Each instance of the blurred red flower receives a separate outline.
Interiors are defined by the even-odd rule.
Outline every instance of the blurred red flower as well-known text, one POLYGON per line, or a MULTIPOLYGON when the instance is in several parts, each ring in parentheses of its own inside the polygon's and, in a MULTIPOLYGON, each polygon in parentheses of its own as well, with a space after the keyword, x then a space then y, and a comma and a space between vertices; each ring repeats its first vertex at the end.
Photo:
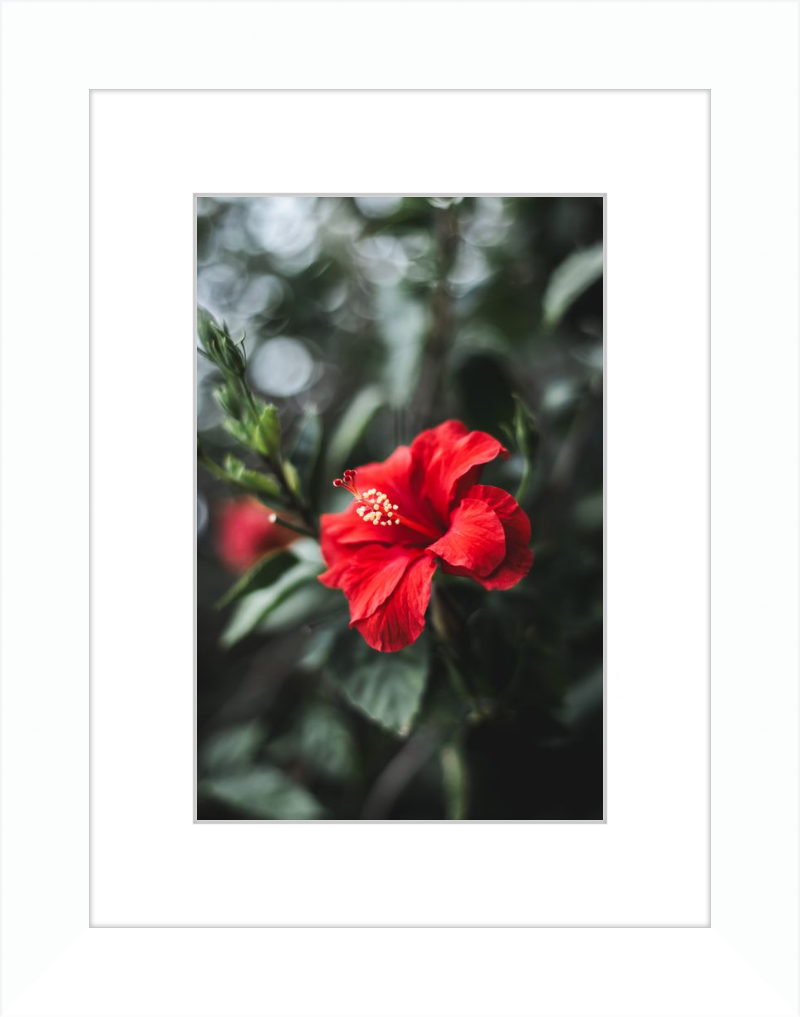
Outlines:
POLYGON ((273 512, 255 499, 246 498, 227 502, 218 510, 216 524, 216 548, 218 556, 224 565, 233 572, 243 573, 268 552, 285 547, 297 539, 297 534, 275 522, 273 512))
POLYGON ((349 601, 351 622, 373 649, 394 653, 414 642, 422 632, 434 571, 439 563, 445 572, 472 578, 488 589, 508 589, 528 574, 532 563, 530 520, 511 495, 499 488, 478 484, 482 465, 508 453, 498 441, 484 432, 469 432, 460 421, 450 420, 417 436, 410 446, 399 446, 386 461, 346 471, 343 480, 333 481, 353 494, 354 501, 343 512, 321 516, 321 550, 328 568, 319 578, 327 586, 342 589, 349 601))

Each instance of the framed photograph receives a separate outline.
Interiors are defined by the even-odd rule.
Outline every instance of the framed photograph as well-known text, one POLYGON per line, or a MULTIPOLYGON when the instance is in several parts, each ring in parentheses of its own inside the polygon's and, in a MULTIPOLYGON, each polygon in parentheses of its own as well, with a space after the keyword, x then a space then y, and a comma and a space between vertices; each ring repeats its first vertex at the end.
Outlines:
POLYGON ((796 2, 634 3, 20 3, 2 2, 2 730, 2 1012, 14 1015, 213 1014, 798 1014, 798 298, 798 6, 796 2))
POLYGON ((598 196, 204 196, 197 197, 198 375, 197 747, 199 820, 603 821, 603 197, 598 196))

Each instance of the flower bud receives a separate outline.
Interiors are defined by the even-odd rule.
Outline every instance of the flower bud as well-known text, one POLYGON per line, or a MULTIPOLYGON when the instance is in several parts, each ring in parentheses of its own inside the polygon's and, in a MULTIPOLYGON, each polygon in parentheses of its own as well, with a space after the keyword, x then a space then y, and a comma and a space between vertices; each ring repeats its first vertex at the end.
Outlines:
POLYGON ((219 559, 231 571, 237 573, 245 572, 267 553, 286 547, 298 538, 295 533, 277 523, 273 512, 254 499, 247 498, 228 502, 218 509, 216 521, 216 548, 219 559))

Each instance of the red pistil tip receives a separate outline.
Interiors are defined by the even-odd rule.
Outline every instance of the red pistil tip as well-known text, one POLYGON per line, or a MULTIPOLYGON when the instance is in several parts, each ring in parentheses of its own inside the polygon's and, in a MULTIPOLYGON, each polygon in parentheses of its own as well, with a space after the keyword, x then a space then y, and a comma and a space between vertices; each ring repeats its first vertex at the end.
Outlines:
POLYGON ((338 478, 332 481, 334 486, 343 488, 349 491, 355 498, 359 498, 360 496, 356 486, 356 471, 348 469, 344 471, 342 479, 338 478))

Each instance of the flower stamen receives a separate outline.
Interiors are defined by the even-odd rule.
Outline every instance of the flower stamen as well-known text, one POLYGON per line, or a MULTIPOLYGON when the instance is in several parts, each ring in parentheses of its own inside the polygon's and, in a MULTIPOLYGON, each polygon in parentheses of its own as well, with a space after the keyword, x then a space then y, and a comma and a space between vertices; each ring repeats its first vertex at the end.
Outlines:
POLYGON ((362 493, 356 484, 356 470, 345 470, 342 480, 338 478, 333 481, 334 487, 342 487, 352 495, 358 504, 355 512, 364 522, 376 526, 389 527, 403 525, 436 540, 440 535, 430 529, 401 516, 398 510, 398 504, 394 503, 384 492, 372 488, 362 493))

